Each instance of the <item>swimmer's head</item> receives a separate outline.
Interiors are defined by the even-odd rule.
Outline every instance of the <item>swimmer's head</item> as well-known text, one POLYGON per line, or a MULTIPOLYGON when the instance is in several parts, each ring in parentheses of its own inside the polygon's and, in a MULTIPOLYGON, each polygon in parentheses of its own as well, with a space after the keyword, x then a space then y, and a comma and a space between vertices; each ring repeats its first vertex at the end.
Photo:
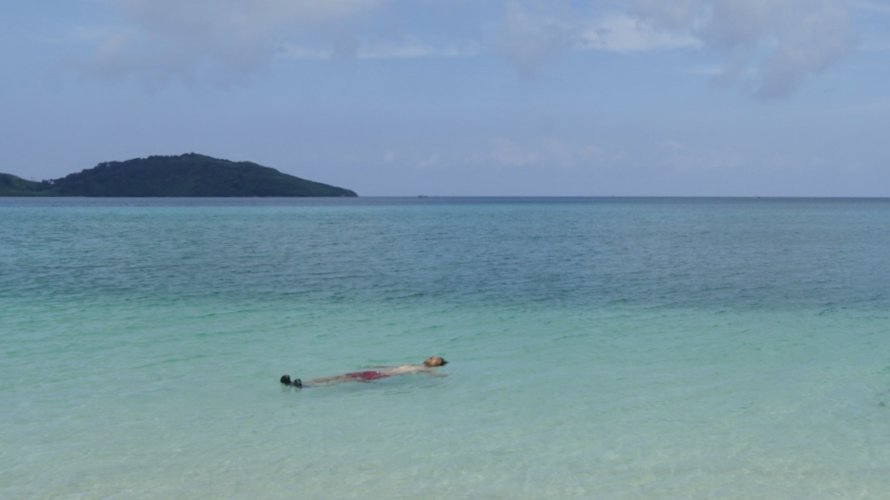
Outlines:
POLYGON ((282 384, 287 385, 291 385, 292 383, 291 379, 289 375, 286 374, 281 376, 280 381, 282 384))
POLYGON ((441 357, 437 356, 432 356, 424 360, 423 364, 428 367, 433 367, 444 366, 448 362, 441 357))

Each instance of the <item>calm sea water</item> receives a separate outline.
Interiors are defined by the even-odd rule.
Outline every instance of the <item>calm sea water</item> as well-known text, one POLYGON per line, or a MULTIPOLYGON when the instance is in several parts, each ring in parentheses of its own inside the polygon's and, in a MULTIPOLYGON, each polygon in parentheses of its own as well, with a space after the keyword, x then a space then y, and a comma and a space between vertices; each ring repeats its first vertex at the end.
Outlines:
POLYGON ((285 498, 740 498, 890 498, 890 200, 678 199, 430 199, 266 200, 0 199, 0 498, 188 497, 285 498), (448 358, 447 377, 412 376, 298 391, 279 385, 280 374, 312 378, 378 365, 419 361, 433 353, 448 358))

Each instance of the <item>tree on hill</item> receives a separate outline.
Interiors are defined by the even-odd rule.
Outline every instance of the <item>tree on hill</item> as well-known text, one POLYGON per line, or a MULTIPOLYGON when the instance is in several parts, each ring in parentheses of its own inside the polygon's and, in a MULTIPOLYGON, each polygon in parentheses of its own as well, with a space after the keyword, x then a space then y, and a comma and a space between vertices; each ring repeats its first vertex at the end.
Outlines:
POLYGON ((10 174, 0 173, 0 196, 37 196, 46 195, 47 191, 50 187, 49 181, 39 182, 30 181, 10 174))
MULTIPOLYGON (((353 191, 288 175, 271 168, 248 162, 234 162, 193 153, 176 156, 154 156, 119 162, 104 162, 95 167, 54 180, 37 183, 41 188, 40 194, 54 196, 122 197, 306 197, 310 196, 347 197, 358 196, 353 191)), ((11 182, 9 190, 24 194, 34 191, 34 186, 11 182)))

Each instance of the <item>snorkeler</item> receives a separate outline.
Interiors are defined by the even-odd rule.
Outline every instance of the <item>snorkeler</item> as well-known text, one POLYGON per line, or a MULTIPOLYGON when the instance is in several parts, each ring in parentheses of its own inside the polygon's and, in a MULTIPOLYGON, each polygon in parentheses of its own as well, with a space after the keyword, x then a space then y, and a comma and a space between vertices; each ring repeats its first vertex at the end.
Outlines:
POLYGON ((282 384, 299 388, 324 385, 329 385, 353 381, 362 382, 368 382, 397 375, 424 373, 441 376, 433 368, 446 365, 447 361, 438 356, 431 356, 419 364, 410 364, 395 366, 387 366, 375 367, 375 369, 348 373, 340 375, 317 378, 304 383, 300 378, 291 380, 289 375, 284 375, 279 379, 282 384))

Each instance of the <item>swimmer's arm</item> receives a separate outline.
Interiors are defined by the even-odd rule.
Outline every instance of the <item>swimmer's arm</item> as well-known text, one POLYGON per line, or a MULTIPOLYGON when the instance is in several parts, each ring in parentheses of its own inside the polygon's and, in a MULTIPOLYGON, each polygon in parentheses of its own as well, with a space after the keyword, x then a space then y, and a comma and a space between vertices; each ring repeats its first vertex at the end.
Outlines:
POLYGON ((449 375, 439 372, 438 370, 432 367, 420 366, 415 369, 414 373, 424 373, 432 377, 445 377, 449 375))
POLYGON ((429 370, 429 368, 421 365, 402 365, 400 366, 393 366, 383 367, 377 370, 387 375, 401 375, 405 374, 418 373, 429 370))

